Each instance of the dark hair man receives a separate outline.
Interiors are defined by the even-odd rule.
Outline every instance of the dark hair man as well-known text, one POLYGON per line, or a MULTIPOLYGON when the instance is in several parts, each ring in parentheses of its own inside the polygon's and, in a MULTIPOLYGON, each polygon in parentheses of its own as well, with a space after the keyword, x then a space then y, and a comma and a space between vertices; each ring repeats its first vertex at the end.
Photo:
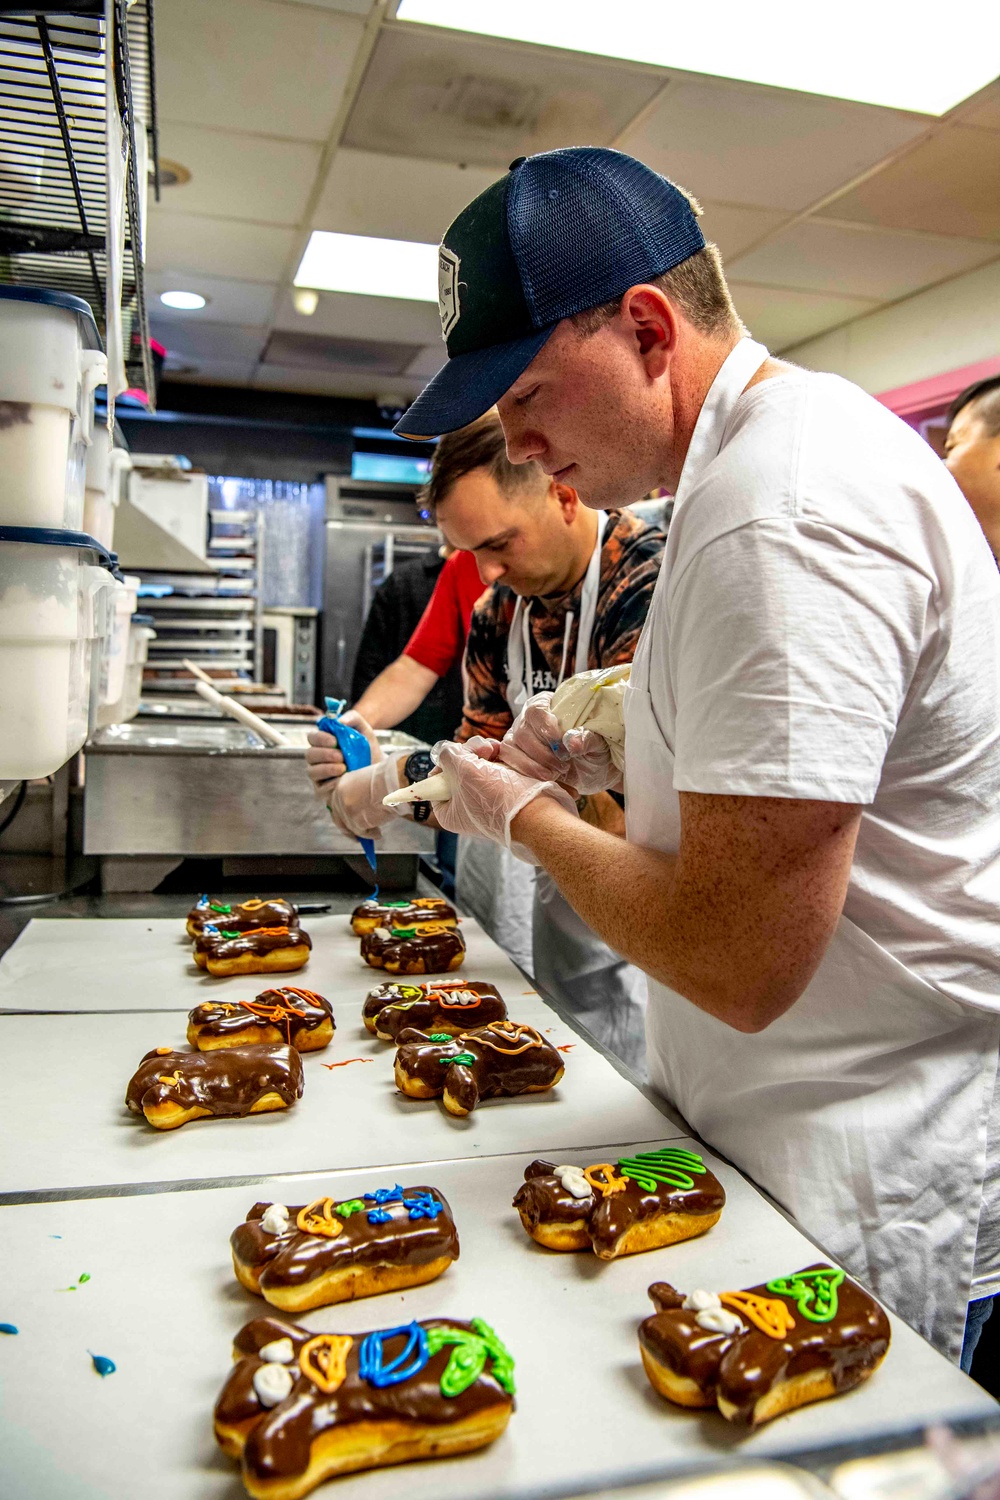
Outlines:
MULTIPOLYGON (((652 597, 665 543, 664 535, 625 510, 599 515, 582 504, 572 486, 551 480, 536 463, 510 464, 499 419, 492 411, 437 444, 426 497, 449 544, 474 556, 485 591, 473 608, 465 654, 466 701, 456 739, 475 743, 498 742, 531 697, 578 671, 630 662, 652 597)), ((540 988, 565 1004, 607 1048, 633 1066, 640 1066, 645 1051, 643 978, 590 932, 543 871, 536 885, 532 917, 517 902, 493 849, 486 850, 488 865, 476 865, 475 843, 463 840, 459 850, 457 893, 513 956, 518 956, 518 928, 530 924, 534 939, 531 971, 540 988), (481 899, 469 899, 470 889, 479 889, 481 899)), ((347 833, 372 836, 392 815, 381 799, 398 785, 425 775, 430 766, 409 777, 405 756, 345 775, 339 751, 314 734, 308 773, 318 786, 337 775, 328 799, 333 818, 347 833)), ((620 834, 625 830, 619 805, 600 788, 581 809, 588 821, 620 834)))
POLYGON ((805 1229, 943 1351, 967 1363, 1000 1280, 1000 1112, 994 1099, 1000 1037, 1000 818, 1000 576, 955 482, 915 432, 847 381, 777 362, 738 323, 715 249, 705 244, 689 197, 638 161, 608 149, 576 148, 521 159, 453 222, 440 248, 441 314, 450 359, 396 427, 407 436, 443 432, 497 403, 512 462, 534 461, 596 509, 665 487, 677 495, 664 561, 624 697, 627 843, 577 819, 555 781, 581 786, 576 763, 596 746, 563 743, 545 701, 528 706, 500 747, 442 746, 439 759, 453 796, 437 807, 441 825, 526 847, 592 929, 649 975, 647 1042, 650 1077, 702 1134, 800 1219, 805 1229))
POLYGON ((965 495, 981 526, 994 556, 1000 559, 1000 374, 971 385, 956 398, 949 411, 949 429, 945 443, 945 463, 965 495))

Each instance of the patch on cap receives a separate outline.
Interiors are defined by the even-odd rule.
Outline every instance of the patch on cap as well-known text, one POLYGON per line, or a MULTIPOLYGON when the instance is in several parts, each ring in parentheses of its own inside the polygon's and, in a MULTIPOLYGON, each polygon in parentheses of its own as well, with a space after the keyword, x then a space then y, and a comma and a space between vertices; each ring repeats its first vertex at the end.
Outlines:
POLYGON ((442 336, 446 341, 458 321, 461 314, 459 284, 460 257, 443 243, 439 249, 438 276, 438 297, 442 336))

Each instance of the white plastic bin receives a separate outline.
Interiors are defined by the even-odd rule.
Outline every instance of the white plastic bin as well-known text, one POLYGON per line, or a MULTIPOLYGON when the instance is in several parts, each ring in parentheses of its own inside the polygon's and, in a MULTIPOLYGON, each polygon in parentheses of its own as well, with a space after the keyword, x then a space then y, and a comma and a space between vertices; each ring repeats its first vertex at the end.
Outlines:
POLYGON ((150 624, 152 616, 135 615, 132 620, 129 637, 129 653, 126 669, 124 695, 120 710, 120 715, 116 722, 127 722, 136 716, 140 705, 144 669, 147 661, 149 643, 156 639, 156 633, 150 624))
POLYGON ((113 446, 113 437, 105 425, 99 425, 94 430, 91 445, 86 451, 83 529, 110 550, 113 545, 115 515, 131 464, 131 456, 126 449, 113 446))
POLYGON ((108 554, 90 538, 70 531, 0 527, 0 780, 37 778, 54 773, 81 747, 96 722, 99 690, 101 644, 110 631, 115 587, 108 554))
POLYGON ((98 726, 121 721, 115 715, 124 695, 130 636, 130 621, 136 609, 140 578, 136 575, 125 575, 122 579, 115 582, 111 631, 102 643, 97 721, 98 726))
POLYGON ((82 299, 62 292, 26 287, 0 287, 0 525, 79 529, 83 522, 86 450, 92 440, 95 389, 107 381, 107 365, 91 310, 82 299))

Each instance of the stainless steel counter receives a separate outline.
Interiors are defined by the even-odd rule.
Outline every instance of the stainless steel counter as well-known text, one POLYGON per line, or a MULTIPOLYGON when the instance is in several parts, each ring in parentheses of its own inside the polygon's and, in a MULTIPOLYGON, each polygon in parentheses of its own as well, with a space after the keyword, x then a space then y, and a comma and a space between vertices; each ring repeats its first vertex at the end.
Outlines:
MULTIPOLYGON (((266 747, 252 732, 233 722, 161 722, 144 720, 101 729, 86 746, 84 850, 87 855, 166 857, 247 855, 358 855, 358 843, 336 829, 325 806, 314 797, 304 768, 302 748, 266 747)), ((392 818, 379 845, 380 853, 417 855, 434 849, 434 832, 403 819, 392 818)), ((420 744, 413 737, 390 730, 378 735, 387 753, 401 753, 420 744)), ((304 742, 306 726, 289 726, 288 732, 304 742)))

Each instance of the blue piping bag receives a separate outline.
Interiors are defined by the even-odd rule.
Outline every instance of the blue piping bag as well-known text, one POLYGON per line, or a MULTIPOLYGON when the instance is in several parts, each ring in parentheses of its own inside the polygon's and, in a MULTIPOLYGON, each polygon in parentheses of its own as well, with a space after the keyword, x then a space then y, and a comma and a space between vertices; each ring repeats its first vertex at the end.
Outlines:
MULTIPOLYGON (((343 723, 340 717, 345 707, 346 700, 325 697, 327 713, 317 721, 317 728, 334 736, 349 771, 363 768, 371 764, 372 759, 370 743, 359 730, 343 723)), ((376 896, 377 892, 377 873, 374 841, 366 838, 359 838, 359 842, 376 879, 376 896)))

